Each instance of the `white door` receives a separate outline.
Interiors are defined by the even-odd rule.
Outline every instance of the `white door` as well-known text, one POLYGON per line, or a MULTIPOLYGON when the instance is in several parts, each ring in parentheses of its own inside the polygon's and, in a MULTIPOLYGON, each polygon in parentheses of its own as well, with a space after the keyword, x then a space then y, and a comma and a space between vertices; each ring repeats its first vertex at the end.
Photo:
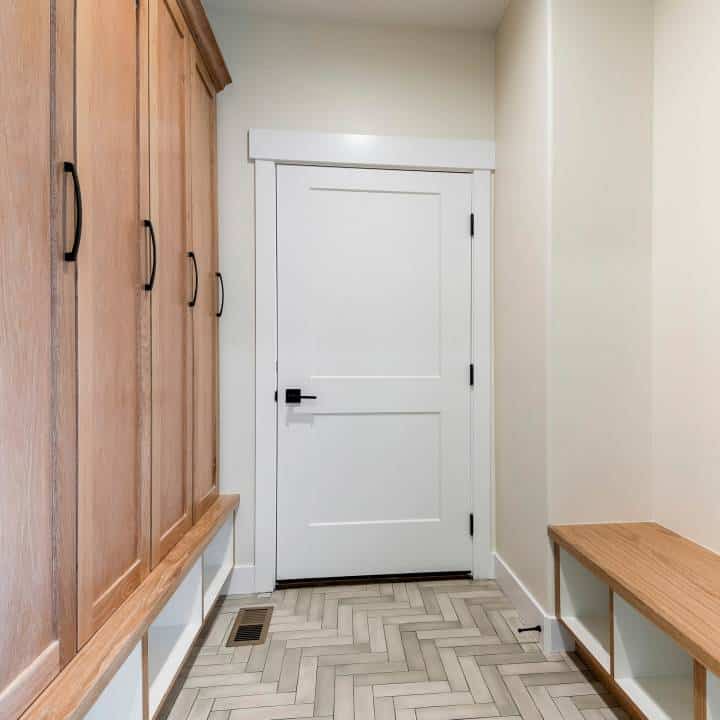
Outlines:
POLYGON ((471 176, 462 174, 289 166, 277 167, 278 346, 278 484, 277 579, 290 579, 421 572, 468 571, 472 568, 470 461, 471 244, 470 232, 471 176), (293 392, 313 397, 294 402, 293 392))

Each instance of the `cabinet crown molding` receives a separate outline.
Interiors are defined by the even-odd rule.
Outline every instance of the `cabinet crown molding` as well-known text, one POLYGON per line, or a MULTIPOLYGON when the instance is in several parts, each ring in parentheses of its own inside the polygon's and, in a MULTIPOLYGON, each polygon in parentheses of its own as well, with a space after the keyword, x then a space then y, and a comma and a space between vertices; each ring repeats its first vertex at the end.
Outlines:
POLYGON ((216 92, 221 92, 232 80, 201 0, 177 0, 182 11, 191 34, 196 42, 197 47, 210 75, 216 92))

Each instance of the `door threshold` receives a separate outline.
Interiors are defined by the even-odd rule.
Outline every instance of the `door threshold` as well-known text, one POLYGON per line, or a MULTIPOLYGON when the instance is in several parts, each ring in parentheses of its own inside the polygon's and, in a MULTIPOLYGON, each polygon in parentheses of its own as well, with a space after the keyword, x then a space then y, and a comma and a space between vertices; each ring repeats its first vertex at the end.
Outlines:
POLYGON ((324 586, 355 585, 409 582, 425 582, 459 580, 472 580, 472 571, 451 571, 449 572, 436 572, 393 574, 381 574, 358 576, 348 576, 276 580, 275 590, 282 590, 324 586))

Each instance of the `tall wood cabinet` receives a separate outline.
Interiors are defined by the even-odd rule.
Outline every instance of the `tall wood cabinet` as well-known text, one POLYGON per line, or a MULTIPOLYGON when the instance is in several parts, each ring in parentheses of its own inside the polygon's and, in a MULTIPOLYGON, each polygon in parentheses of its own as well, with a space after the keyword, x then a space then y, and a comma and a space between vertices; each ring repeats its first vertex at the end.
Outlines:
POLYGON ((156 565, 192 524, 192 329, 191 306, 197 285, 196 262, 191 253, 189 218, 189 120, 188 77, 191 38, 181 10, 175 0, 149 0, 150 20, 150 155, 151 217, 156 237, 157 271, 152 298, 152 566, 156 565))
POLYGON ((72 76, 62 63, 72 56, 72 3, 59 0, 12 0, 0 9, 0 141, 3 152, 0 167, 0 455, 0 707, 1 718, 15 718, 71 657, 75 649, 74 567, 75 467, 74 370, 74 270, 63 263, 66 222, 73 225, 72 189, 65 195, 70 178, 61 159, 72 160, 72 76))
POLYGON ((218 325, 224 302, 224 288, 218 264, 217 229, 216 149, 216 106, 215 91, 206 68, 198 52, 193 48, 191 55, 190 79, 191 173, 191 203, 193 248, 197 259, 199 281, 197 302, 193 312, 194 381, 193 508, 195 519, 201 516, 218 495, 217 472, 218 370, 218 325))
POLYGON ((199 0, 6 0, 0 7, 0 199, 0 584, 0 719, 15 720, 168 552, 216 497, 218 284, 215 164, 215 93, 230 81, 199 0))
POLYGON ((145 238, 141 196, 148 188, 141 175, 142 156, 147 153, 146 138, 141 136, 140 96, 145 83, 141 81, 141 16, 133 2, 104 2, 76 0, 76 105, 77 169, 81 179, 84 210, 82 239, 77 256, 78 450, 78 639, 81 646, 136 587, 148 572, 149 516, 149 401, 144 395, 150 386, 149 346, 146 328, 150 295, 143 290, 145 238))

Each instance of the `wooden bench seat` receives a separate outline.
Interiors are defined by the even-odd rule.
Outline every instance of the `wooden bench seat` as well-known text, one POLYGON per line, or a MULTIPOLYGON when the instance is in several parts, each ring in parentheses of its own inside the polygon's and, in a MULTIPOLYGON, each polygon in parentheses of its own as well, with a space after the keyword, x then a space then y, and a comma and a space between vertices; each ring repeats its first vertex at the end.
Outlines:
POLYGON ((548 531, 555 548, 555 588, 557 617, 576 640, 583 654, 635 717, 661 717, 706 719, 709 701, 706 697, 709 670, 713 687, 720 674, 720 556, 655 523, 615 523, 607 524, 551 526, 548 531), (667 671, 669 685, 674 671, 682 674, 680 686, 688 682, 694 697, 689 708, 680 689, 670 698, 657 697, 659 707, 648 714, 654 699, 646 697, 663 673, 664 657, 676 669, 667 671), (694 668, 693 676, 684 675, 683 655, 694 668), (673 710, 661 709, 663 701, 673 710))
POLYGON ((225 495, 219 497, 196 524, 177 544, 147 577, 139 587, 95 634, 22 716, 21 720, 79 720, 84 717, 137 645, 142 642, 150 626, 221 527, 238 507, 239 495, 225 495))

